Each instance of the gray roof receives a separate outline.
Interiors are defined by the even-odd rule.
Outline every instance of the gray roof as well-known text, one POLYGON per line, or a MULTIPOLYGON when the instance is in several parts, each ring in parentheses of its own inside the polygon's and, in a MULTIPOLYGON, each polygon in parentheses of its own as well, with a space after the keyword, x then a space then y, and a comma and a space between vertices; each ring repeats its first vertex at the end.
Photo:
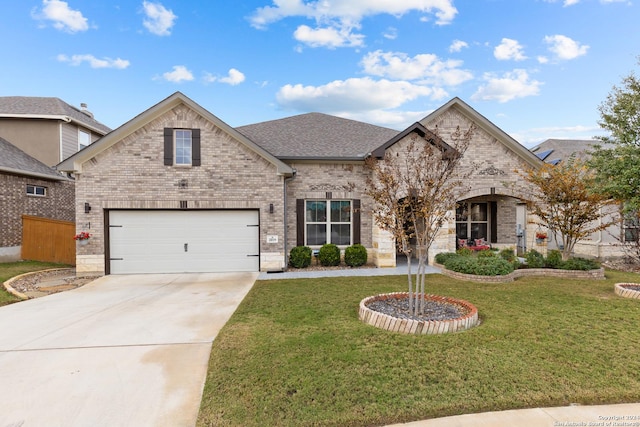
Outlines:
POLYGON ((0 137, 0 172, 5 172, 22 175, 32 176, 44 179, 55 180, 62 180, 66 179, 52 168, 27 154, 6 140, 0 137))
POLYGON ((31 116, 35 115, 40 116, 67 116, 76 122, 103 134, 110 132, 110 128, 94 119, 88 112, 86 113, 80 109, 70 105, 58 98, 52 97, 37 97, 10 96, 6 97, 0 97, 0 117, 9 115, 11 116, 20 115, 31 116))
POLYGON ((584 160, 589 157, 589 151, 593 149, 594 145, 600 144, 600 141, 596 140, 580 140, 558 139, 548 139, 540 144, 532 148, 531 152, 537 155, 542 160, 546 162, 555 164, 572 156, 572 155, 579 159, 584 160))
POLYGON ((318 160, 327 159, 362 160, 369 153, 397 135, 399 131, 352 120, 337 117, 320 113, 309 113, 291 117, 238 127, 235 129, 281 160, 309 159, 318 160))

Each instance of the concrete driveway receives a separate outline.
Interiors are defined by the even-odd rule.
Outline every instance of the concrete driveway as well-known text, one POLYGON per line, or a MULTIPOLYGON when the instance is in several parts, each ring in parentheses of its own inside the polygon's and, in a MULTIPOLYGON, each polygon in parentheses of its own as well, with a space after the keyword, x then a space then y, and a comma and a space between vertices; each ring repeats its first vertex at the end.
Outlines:
POLYGON ((18 303, 0 308, 0 427, 57 426, 194 426, 197 418, 212 342, 257 279, 258 273, 131 275, 102 277, 78 289, 18 303))

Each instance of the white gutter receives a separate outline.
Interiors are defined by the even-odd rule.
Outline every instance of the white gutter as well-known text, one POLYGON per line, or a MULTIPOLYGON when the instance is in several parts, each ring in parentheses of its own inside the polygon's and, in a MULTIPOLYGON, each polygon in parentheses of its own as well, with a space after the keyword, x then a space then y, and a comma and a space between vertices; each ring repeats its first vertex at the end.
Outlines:
POLYGON ((100 129, 66 115, 58 115, 36 114, 29 114, 1 113, 0 118, 42 119, 47 120, 58 120, 63 121, 67 123, 74 123, 86 128, 92 131, 97 133, 102 136, 105 135, 104 129, 100 129))
POLYGON ((59 176, 50 175, 42 173, 27 171, 22 170, 13 168, 3 167, 0 166, 0 171, 18 175, 27 176, 48 180, 67 181, 67 180, 71 181, 71 180, 61 175, 59 176))

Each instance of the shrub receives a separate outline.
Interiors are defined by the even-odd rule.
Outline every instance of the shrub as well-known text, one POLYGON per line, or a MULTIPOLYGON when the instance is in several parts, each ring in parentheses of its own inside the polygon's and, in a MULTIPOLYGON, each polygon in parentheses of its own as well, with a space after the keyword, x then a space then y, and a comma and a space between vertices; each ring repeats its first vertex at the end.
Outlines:
POLYGON ((513 249, 505 248, 506 249, 502 249, 499 253, 499 256, 503 259, 511 263, 515 261, 517 261, 517 257, 516 257, 514 252, 513 249))
POLYGON ((297 268, 304 268, 308 267, 311 263, 312 255, 312 251, 309 247, 305 246, 297 246, 292 248, 290 252, 289 263, 292 267, 297 268))
POLYGON ((514 269, 514 265, 499 257, 465 257, 459 256, 457 257, 451 257, 446 261, 445 266, 447 269, 461 273, 487 276, 504 275, 511 273, 514 269))
POLYGON ((600 268, 600 265, 595 261, 590 259, 580 258, 571 258, 563 262, 560 268, 566 270, 582 270, 586 271, 600 268))
POLYGON ((545 266, 545 262, 544 257, 542 254, 535 250, 530 250, 525 256, 526 262, 529 268, 542 268, 545 266))
POLYGON ((322 266, 336 266, 340 264, 340 249, 334 244, 324 244, 319 251, 318 257, 319 261, 322 266))
POLYGON ((481 250, 477 252, 477 256, 480 258, 484 258, 495 257, 495 255, 493 251, 489 249, 484 249, 486 250, 481 250))
POLYGON ((367 251, 365 247, 360 244, 356 244, 348 247, 345 250, 344 260, 347 265, 353 267, 357 267, 366 264, 367 260, 367 251))
POLYGON ((474 252, 470 249, 465 247, 462 247, 456 251, 457 254, 463 256, 471 256, 473 253, 474 252))
POLYGON ((555 269, 562 268, 563 261, 562 258, 562 253, 558 250, 552 250, 548 252, 546 259, 546 265, 547 267, 555 269))
POLYGON ((435 262, 442 265, 446 265, 447 261, 452 258, 453 258, 461 256, 456 253, 450 252, 444 252, 436 254, 435 258, 435 262))
POLYGON ((511 263, 501 258, 497 257, 486 257, 484 258, 479 258, 475 273, 473 273, 477 275, 490 276, 505 275, 511 273, 514 269, 514 265, 511 263))

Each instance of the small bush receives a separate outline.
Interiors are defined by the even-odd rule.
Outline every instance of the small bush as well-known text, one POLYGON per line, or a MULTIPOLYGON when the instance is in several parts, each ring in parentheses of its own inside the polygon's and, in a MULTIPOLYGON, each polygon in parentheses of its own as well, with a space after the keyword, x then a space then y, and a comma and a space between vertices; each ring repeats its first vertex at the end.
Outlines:
POLYGON ((517 261, 517 257, 516 257, 514 252, 513 249, 505 248, 506 249, 502 249, 499 253, 499 256, 503 259, 511 263, 515 261, 517 261))
POLYGON ((529 268, 544 268, 545 264, 544 256, 536 250, 530 250, 525 256, 526 262, 529 268))
POLYGON ((480 258, 496 257, 493 251, 489 249, 484 249, 486 250, 481 250, 477 252, 477 256, 480 258))
POLYGON ((322 266, 336 266, 340 264, 340 249, 334 244, 324 244, 319 251, 318 258, 319 261, 322 266))
POLYGON ((435 262, 442 265, 445 265, 448 260, 452 258, 458 257, 461 256, 456 253, 448 252, 444 252, 436 254, 435 258, 435 262))
POLYGON ((511 273, 514 269, 513 264, 499 257, 465 257, 459 256, 457 257, 451 257, 446 261, 445 266, 447 269, 461 273, 488 276, 505 275, 511 273))
POLYGON ((501 258, 497 257, 487 257, 483 258, 479 258, 478 263, 475 274, 477 275, 490 276, 505 275, 511 273, 514 269, 513 264, 501 258))
POLYGON ((297 246, 292 248, 290 252, 289 263, 292 267, 297 268, 304 268, 308 267, 311 263, 312 255, 312 251, 309 247, 305 246, 297 246))
POLYGON ((366 264, 367 260, 367 251, 365 247, 360 244, 356 244, 348 247, 345 250, 344 260, 347 265, 353 267, 357 267, 366 264))
POLYGON ((474 253, 473 252, 471 249, 465 247, 462 247, 456 251, 457 254, 463 256, 470 256, 474 253))
POLYGON ((566 270, 581 270, 586 271, 600 268, 600 265, 595 261, 590 259, 580 258, 570 258, 562 263, 560 268, 566 270))
POLYGON ((550 268, 557 269, 562 268, 563 261, 562 258, 562 253, 558 250, 552 250, 548 252, 546 259, 546 266, 550 268))

